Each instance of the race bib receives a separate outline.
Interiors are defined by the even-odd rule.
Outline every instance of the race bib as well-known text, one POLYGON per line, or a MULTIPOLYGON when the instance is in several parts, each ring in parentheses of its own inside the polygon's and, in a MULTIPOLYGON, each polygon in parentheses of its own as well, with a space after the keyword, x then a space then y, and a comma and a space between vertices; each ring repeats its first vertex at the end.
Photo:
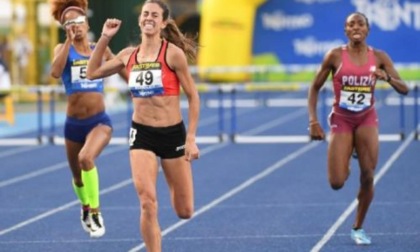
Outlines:
POLYGON ((372 91, 373 91, 371 86, 343 86, 340 95, 339 107, 343 108, 344 109, 356 112, 361 111, 371 106, 372 95, 372 91))
POLYGON ((83 66, 72 66, 71 69, 71 79, 72 83, 81 82, 88 80, 86 78, 87 66, 85 65, 83 66))
POLYGON ((76 60, 71 67, 71 77, 72 89, 76 91, 91 90, 98 89, 102 79, 89 80, 86 78, 87 70, 87 60, 76 60))
POLYGON ((163 94, 164 92, 163 84, 162 79, 162 75, 161 64, 158 62, 153 62, 151 63, 143 63, 136 65, 134 65, 130 73, 129 78, 129 87, 130 91, 134 97, 149 97, 163 94))

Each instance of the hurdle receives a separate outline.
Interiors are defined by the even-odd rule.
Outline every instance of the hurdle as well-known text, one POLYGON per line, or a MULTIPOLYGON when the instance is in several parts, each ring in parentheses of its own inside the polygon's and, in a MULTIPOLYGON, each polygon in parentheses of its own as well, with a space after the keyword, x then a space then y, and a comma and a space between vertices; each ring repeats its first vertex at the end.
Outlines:
MULTIPOLYGON (((48 89, 49 91, 49 87, 38 87, 34 88, 29 88, 28 91, 32 93, 36 93, 37 99, 36 108, 37 106, 37 121, 35 122, 37 125, 37 134, 35 138, 0 138, 0 146, 28 146, 39 145, 45 143, 46 143, 46 139, 43 135, 43 115, 42 111, 43 107, 42 102, 43 93, 45 93, 48 89)), ((32 122, 27 122, 30 123, 34 123, 32 122)), ((11 95, 9 95, 10 97, 11 99, 11 95)), ((14 115, 14 110, 13 113, 14 115)))
POLYGON ((8 92, 9 93, 0 93, 0 100, 4 105, 4 112, 2 113, 0 113, 0 121, 6 121, 10 126, 14 125, 15 121, 14 103, 13 99, 12 94, 8 92))
MULTIPOLYGON (((237 91, 258 90, 258 88, 254 86, 254 87, 233 86, 228 90, 224 90, 230 93, 231 100, 230 104, 231 122, 231 126, 229 139, 235 143, 249 143, 253 144, 260 143, 305 143, 311 141, 309 135, 259 135, 261 136, 253 135, 245 135, 237 133, 237 123, 236 109, 238 104, 236 101, 236 95, 237 91)), ((399 133, 393 134, 379 134, 379 141, 386 142, 400 141, 405 139, 406 123, 406 112, 404 104, 407 98, 404 96, 400 95, 398 104, 399 108, 399 133)), ((332 98, 328 98, 327 94, 327 90, 332 88, 327 87, 323 87, 320 92, 319 108, 320 112, 320 121, 321 125, 324 129, 328 128, 327 121, 328 116, 332 103, 332 98)), ((290 106, 303 107, 307 107, 307 99, 299 99, 295 102, 294 99, 276 99, 278 100, 270 99, 264 104, 269 107, 286 107, 290 106)), ((418 99, 415 97, 416 103, 415 108, 415 126, 418 125, 418 99)), ((296 85, 305 90, 309 87, 309 83, 296 85)), ((414 87, 414 97, 418 96, 417 86, 414 87)), ((326 141, 329 141, 329 134, 327 134, 326 141)), ((417 138, 418 136, 418 130, 416 126, 417 138)))
MULTIPOLYGON (((217 131, 214 135, 202 136, 197 136, 195 141, 199 144, 214 144, 226 142, 239 143, 306 143, 310 141, 309 135, 304 132, 300 135, 291 135, 287 134, 277 135, 249 135, 238 132, 238 119, 240 115, 237 111, 238 107, 251 107, 262 106, 270 108, 275 107, 295 107, 303 110, 307 105, 307 98, 275 98, 258 96, 244 99, 239 98, 238 94, 246 92, 255 93, 266 91, 280 92, 285 91, 307 91, 310 84, 306 82, 291 81, 287 82, 280 82, 268 81, 267 74, 275 72, 291 73, 302 71, 314 71, 317 66, 309 66, 305 68, 297 66, 259 66, 229 67, 223 66, 204 69, 192 67, 192 73, 203 71, 219 73, 244 71, 258 75, 259 80, 233 83, 203 83, 197 82, 197 90, 201 93, 213 93, 217 95, 202 103, 206 106, 216 108, 217 118, 217 131), (225 120, 229 115, 230 121, 225 120)), ((43 85, 30 88, 30 92, 35 92, 37 98, 36 109, 37 117, 36 121, 37 127, 35 139, 28 139, 12 138, 0 139, 0 145, 27 145, 54 144, 59 145, 64 144, 64 139, 57 131, 56 112, 57 95, 64 92, 62 87, 54 87, 43 85), (44 111, 48 106, 50 125, 46 125, 44 111), (42 102, 49 98, 49 103, 42 102)), ((414 82, 411 86, 413 98, 403 96, 387 98, 387 102, 399 107, 399 133, 393 134, 379 134, 379 141, 402 141, 405 137, 407 127, 406 123, 407 115, 405 104, 414 100, 414 123, 416 140, 419 140, 419 110, 418 85, 414 82)), ((327 82, 325 87, 321 89, 319 99, 320 124, 324 129, 328 128, 327 120, 333 99, 328 97, 329 86, 327 82)), ((126 106, 127 114, 127 136, 121 137, 112 137, 110 145, 128 144, 128 134, 131 123, 132 103, 131 99, 127 98, 126 106)), ((189 104, 181 98, 181 105, 184 109, 189 104)), ((117 91, 123 93, 129 91, 125 88, 117 91)))
MULTIPOLYGON (((260 101, 250 100, 237 100, 237 94, 241 92, 275 91, 296 91, 300 90, 307 91, 310 83, 298 82, 275 84, 268 82, 259 82, 257 83, 220 83, 216 85, 206 84, 199 84, 198 88, 200 92, 216 93, 218 98, 214 101, 208 101, 205 105, 217 108, 218 122, 218 134, 214 136, 197 136, 196 142, 199 144, 215 144, 229 141, 236 144, 247 143, 304 143, 311 142, 309 134, 295 135, 243 135, 237 133, 238 116, 237 111, 238 105, 244 107, 251 107, 261 105, 269 107, 307 107, 307 98, 290 98, 280 99, 268 98, 263 105, 260 101), (226 128, 226 112, 230 113, 230 128, 226 128)), ((405 122, 406 116, 406 110, 404 106, 408 98, 404 96, 399 96, 397 101, 390 101, 391 105, 399 106, 399 132, 394 134, 379 134, 379 141, 384 142, 389 142, 400 141, 404 139, 407 126, 405 122)), ((319 108, 320 112, 320 123, 324 129, 328 128, 327 119, 333 102, 333 98, 328 97, 328 91, 332 91, 328 84, 320 92, 319 108)), ((418 126, 418 86, 414 84, 413 88, 414 104, 414 123, 418 126)), ((109 144, 128 144, 128 133, 126 137, 113 137, 109 144)), ((50 143, 55 144, 64 144, 64 139, 53 134, 50 138, 50 143)), ((132 109, 131 99, 127 99, 127 116, 130 121, 132 109)), ((416 126, 416 132, 417 139, 419 134, 416 126)), ((54 103, 54 99, 50 99, 50 103, 54 103)), ((328 133, 325 141, 329 141, 328 133)), ((51 127, 50 132, 56 131, 51 127)), ((379 86, 382 90, 385 86, 379 86)), ((128 90, 121 90, 122 93, 128 90)), ((51 115, 55 114, 51 111, 51 115)))
POLYGON ((414 89, 414 120, 415 138, 417 140, 419 140, 419 101, 418 90, 418 86, 419 85, 415 84, 414 89))
MULTIPOLYGON (((66 142, 64 138, 56 134, 55 112, 56 96, 57 92, 64 92, 64 90, 55 88, 49 91, 45 90, 44 94, 45 93, 49 92, 50 96, 50 123, 48 139, 48 143, 55 145, 62 145, 66 142)), ((131 125, 132 105, 132 100, 128 97, 126 103, 127 121, 127 125, 128 125, 126 137, 112 137, 108 145, 129 145, 129 130, 131 125)), ((196 143, 201 144, 213 144, 222 142, 226 141, 226 137, 223 133, 223 123, 219 123, 219 135, 215 136, 196 136, 196 143)), ((218 110, 218 121, 223 120, 223 110, 218 110)), ((216 92, 218 89, 211 87, 206 87, 207 92, 216 92)), ((42 114, 39 120, 40 124, 39 129, 41 136, 42 134, 42 114)), ((128 89, 124 88, 125 89, 119 89, 118 92, 123 93, 127 93, 128 89)), ((42 108, 39 110, 42 111, 42 108)))

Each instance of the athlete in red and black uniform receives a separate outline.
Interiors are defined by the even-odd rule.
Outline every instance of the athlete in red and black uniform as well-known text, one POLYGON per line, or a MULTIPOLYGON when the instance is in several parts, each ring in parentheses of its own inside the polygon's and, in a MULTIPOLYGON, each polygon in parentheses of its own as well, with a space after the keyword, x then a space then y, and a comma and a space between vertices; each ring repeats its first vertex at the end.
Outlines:
POLYGON ((132 126, 130 132, 130 157, 133 179, 139 198, 141 207, 140 224, 141 233, 148 251, 161 251, 161 234, 158 220, 156 183, 159 167, 157 157, 160 158, 163 171, 167 180, 173 206, 179 218, 188 218, 192 216, 194 207, 192 174, 190 161, 199 158, 199 150, 195 141, 199 112, 199 96, 193 80, 189 70, 187 59, 195 60, 196 54, 196 46, 195 42, 183 36, 180 32, 174 21, 170 18, 168 6, 161 0, 146 0, 139 17, 139 23, 141 31, 141 44, 136 47, 130 47, 121 51, 116 58, 101 65, 101 59, 110 40, 120 28, 121 21, 116 19, 108 19, 103 26, 102 35, 97 44, 88 65, 87 78, 94 79, 115 73, 125 67, 129 72, 129 88, 133 98, 133 105, 132 126), (188 100, 189 105, 188 118, 188 127, 185 129, 180 107, 180 88, 181 86, 188 100))
POLYGON ((314 140, 325 140, 325 134, 318 121, 316 108, 319 91, 326 81, 330 73, 333 75, 333 85, 335 100, 329 119, 331 134, 328 151, 328 177, 332 188, 336 190, 342 188, 349 174, 349 161, 354 147, 357 153, 360 169, 360 189, 358 195, 358 203, 356 217, 351 234, 352 239, 358 244, 371 244, 371 240, 361 228, 374 194, 374 170, 377 164, 379 139, 378 132, 378 123, 376 111, 374 107, 374 95, 376 80, 387 81, 399 94, 408 94, 408 87, 401 79, 392 62, 386 52, 374 49, 367 45, 366 38, 369 32, 369 23, 365 15, 361 13, 353 13, 347 17, 345 24, 345 32, 349 41, 345 46, 332 49, 326 55, 309 90, 308 99, 310 138, 314 140))

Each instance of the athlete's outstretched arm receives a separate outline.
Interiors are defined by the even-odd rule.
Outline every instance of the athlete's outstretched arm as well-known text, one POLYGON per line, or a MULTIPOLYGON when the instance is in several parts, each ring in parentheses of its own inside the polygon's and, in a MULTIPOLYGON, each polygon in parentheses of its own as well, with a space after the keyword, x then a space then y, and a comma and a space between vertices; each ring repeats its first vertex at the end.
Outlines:
POLYGON ((87 68, 87 78, 91 80, 101 78, 107 77, 116 73, 118 73, 124 69, 124 63, 120 60, 118 56, 112 58, 104 62, 103 61, 105 52, 106 52, 110 38, 102 35, 95 47, 95 48, 89 60, 87 68))
POLYGON ((104 55, 108 47, 109 42, 119 29, 122 21, 115 19, 108 19, 104 24, 101 36, 96 45, 94 50, 88 63, 87 72, 87 79, 94 79, 106 77, 119 72, 124 68, 124 64, 121 59, 117 56, 103 63, 104 55))
MULTIPOLYGON (((105 52, 105 60, 108 61, 109 61, 113 59, 117 57, 114 55, 109 47, 108 46, 105 52)), ((127 83, 128 81, 128 74, 125 67, 121 69, 118 73, 127 83)))

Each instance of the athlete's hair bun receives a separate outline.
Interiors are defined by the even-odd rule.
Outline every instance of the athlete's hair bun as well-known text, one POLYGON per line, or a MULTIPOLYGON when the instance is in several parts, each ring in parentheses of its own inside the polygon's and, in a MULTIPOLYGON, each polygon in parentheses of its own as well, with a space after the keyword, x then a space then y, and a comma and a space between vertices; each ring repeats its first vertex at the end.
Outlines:
POLYGON ((64 12, 67 8, 72 7, 76 7, 85 13, 86 13, 88 5, 88 1, 86 0, 49 0, 51 9, 51 14, 55 20, 59 21, 59 22, 63 21, 61 19, 64 12))

